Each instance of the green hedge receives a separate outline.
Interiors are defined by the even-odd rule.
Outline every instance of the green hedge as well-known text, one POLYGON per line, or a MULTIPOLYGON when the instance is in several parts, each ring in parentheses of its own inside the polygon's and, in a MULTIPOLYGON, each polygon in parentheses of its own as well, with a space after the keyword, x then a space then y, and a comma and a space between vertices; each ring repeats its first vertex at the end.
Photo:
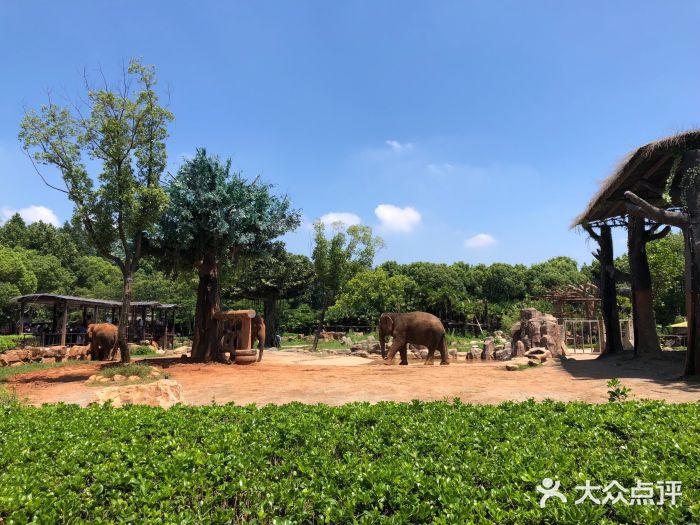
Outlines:
POLYGON ((594 405, 579 403, 506 403, 499 406, 477 406, 440 402, 353 404, 335 408, 297 404, 259 408, 234 406, 178 407, 169 410, 140 406, 123 408, 48 405, 41 408, 14 406, 0 408, 0 522, 11 523, 113 523, 437 523, 687 523, 700 521, 700 404, 668 405, 658 402, 594 405), (574 487, 588 479, 598 485, 616 481, 629 488, 637 481, 680 480, 684 487, 678 506, 574 505, 574 487), (570 501, 566 504, 552 500, 541 510, 535 486, 548 476, 559 480, 570 501))
POLYGON ((13 349, 17 346, 18 343, 22 341, 25 336, 21 335, 0 335, 0 353, 4 352, 8 350, 13 349))

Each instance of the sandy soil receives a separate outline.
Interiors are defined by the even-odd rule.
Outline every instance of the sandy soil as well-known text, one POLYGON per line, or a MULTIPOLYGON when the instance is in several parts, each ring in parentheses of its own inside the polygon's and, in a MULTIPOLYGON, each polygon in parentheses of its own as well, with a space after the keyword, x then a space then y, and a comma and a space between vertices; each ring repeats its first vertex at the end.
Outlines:
MULTIPOLYGON (((463 402, 484 403, 497 403, 508 400, 521 401, 529 398, 571 401, 606 402, 608 378, 617 377, 632 390, 632 399, 664 399, 670 402, 691 402, 700 400, 700 383, 681 381, 683 355, 668 354, 661 359, 634 359, 627 355, 598 361, 587 354, 552 360, 543 366, 508 372, 502 362, 460 362, 445 366, 425 366, 418 360, 407 366, 386 366, 379 360, 345 356, 315 357, 305 354, 267 351, 261 363, 245 366, 214 364, 181 364, 179 360, 166 358, 148 359, 148 363, 166 368, 171 377, 181 383, 186 403, 195 405, 234 402, 238 404, 278 404, 295 401, 336 405, 356 401, 376 402, 382 400, 408 401, 413 399, 438 400, 459 397, 463 402)), ((76 403, 84 406, 93 400, 95 388, 86 386, 84 382, 104 364, 89 362, 16 376, 10 379, 9 386, 15 389, 19 397, 33 404, 56 402, 76 403)))

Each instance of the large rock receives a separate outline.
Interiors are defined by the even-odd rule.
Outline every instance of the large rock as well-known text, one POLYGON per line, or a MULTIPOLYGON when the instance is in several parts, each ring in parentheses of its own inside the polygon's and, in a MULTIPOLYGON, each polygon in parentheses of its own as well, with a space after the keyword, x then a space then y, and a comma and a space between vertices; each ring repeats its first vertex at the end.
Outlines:
POLYGON ((473 359, 480 359, 482 354, 482 349, 478 346, 472 346, 467 354, 467 358, 468 360, 473 359))
POLYGON ((515 341, 513 347, 513 356, 516 357, 521 357, 525 355, 525 351, 526 351, 524 343, 521 341, 515 341))
POLYGON ((494 352, 494 359, 497 360, 503 361, 511 359, 511 350, 507 348, 503 348, 505 349, 498 350, 494 352))
POLYGON ((95 402, 102 404, 108 401, 112 402, 113 406, 118 407, 128 404, 139 404, 169 408, 175 404, 184 402, 181 385, 174 380, 169 379, 165 379, 146 384, 142 384, 108 387, 95 393, 95 402))
POLYGON ((546 361, 552 357, 551 353, 548 349, 540 347, 536 347, 538 348, 533 348, 529 350, 525 353, 525 357, 529 358, 530 360, 534 360, 538 361, 542 363, 546 361))
POLYGON ((494 354, 496 350, 493 338, 488 337, 484 342, 484 346, 483 350, 481 354, 481 359, 486 360, 490 360, 494 359, 494 354))
POLYGON ((549 314, 544 314, 533 308, 521 309, 520 318, 520 322, 514 324, 511 329, 512 343, 511 343, 513 355, 518 356, 522 355, 521 350, 517 343, 521 343, 525 352, 533 348, 547 348, 553 357, 565 354, 565 349, 556 318, 549 314))
POLYGON ((348 346, 352 346, 353 344, 353 342, 351 338, 347 336, 343 336, 341 340, 341 343, 348 346))

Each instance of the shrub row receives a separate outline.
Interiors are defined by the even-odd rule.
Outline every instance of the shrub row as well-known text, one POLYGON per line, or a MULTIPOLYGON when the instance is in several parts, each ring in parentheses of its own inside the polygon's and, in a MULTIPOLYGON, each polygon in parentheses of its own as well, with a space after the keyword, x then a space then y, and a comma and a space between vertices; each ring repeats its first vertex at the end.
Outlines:
POLYGON ((0 408, 0 522, 12 523, 112 523, 439 523, 687 523, 700 521, 700 447, 700 404, 670 405, 658 402, 639 402, 602 405, 524 402, 485 407, 443 402, 353 404, 335 408, 322 405, 175 407, 167 411, 138 405, 121 409, 93 406, 86 408, 60 404, 41 407, 8 406, 0 408), (676 480, 683 482, 681 498, 676 506, 574 503, 574 487, 588 481, 603 486, 614 480, 629 488, 638 481, 676 480), (552 500, 541 510, 536 486, 546 477, 558 479, 569 503, 552 500))

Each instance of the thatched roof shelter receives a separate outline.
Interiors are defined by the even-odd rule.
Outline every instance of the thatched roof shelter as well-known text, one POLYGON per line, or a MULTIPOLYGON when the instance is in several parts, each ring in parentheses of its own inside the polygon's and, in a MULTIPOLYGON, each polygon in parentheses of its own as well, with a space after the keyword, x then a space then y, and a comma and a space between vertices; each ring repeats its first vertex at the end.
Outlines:
POLYGON ((665 190, 667 181, 675 160, 685 150, 700 148, 700 130, 691 130, 658 140, 639 147, 628 155, 608 178, 602 182, 600 189, 593 197, 584 211, 574 221, 571 227, 621 217, 627 215, 624 192, 631 191, 653 205, 664 208, 680 206, 677 192, 671 191, 671 203, 664 202, 662 195, 665 190))

